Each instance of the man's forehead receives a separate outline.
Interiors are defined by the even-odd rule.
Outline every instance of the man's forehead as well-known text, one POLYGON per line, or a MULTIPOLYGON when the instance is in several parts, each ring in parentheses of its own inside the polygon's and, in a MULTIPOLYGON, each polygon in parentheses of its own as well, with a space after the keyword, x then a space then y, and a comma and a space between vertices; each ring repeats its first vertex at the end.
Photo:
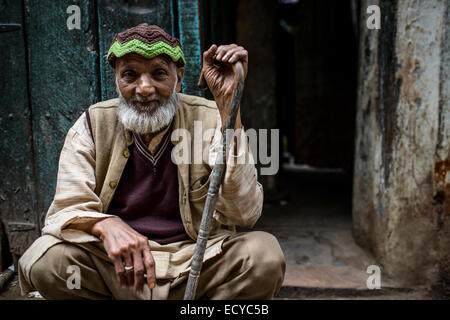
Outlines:
POLYGON ((124 56, 117 59, 117 63, 121 64, 122 65, 133 64, 160 65, 164 65, 169 67, 171 65, 172 61, 170 58, 165 55, 159 55, 153 58, 149 59, 135 53, 129 53, 124 56))

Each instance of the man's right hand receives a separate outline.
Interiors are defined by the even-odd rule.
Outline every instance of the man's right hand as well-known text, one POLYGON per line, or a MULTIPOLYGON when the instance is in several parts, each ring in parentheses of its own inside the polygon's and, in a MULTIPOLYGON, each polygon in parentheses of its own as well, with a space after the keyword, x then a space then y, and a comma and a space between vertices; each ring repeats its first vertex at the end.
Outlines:
POLYGON ((151 290, 154 287, 156 279, 155 268, 155 263, 151 253, 147 238, 136 231, 118 217, 109 217, 101 220, 92 225, 91 233, 103 240, 104 246, 107 253, 114 265, 117 278, 123 288, 133 289, 142 294, 143 286, 145 282, 144 272, 146 273, 148 286, 151 290), (133 270, 125 271, 125 266, 133 266, 133 270))

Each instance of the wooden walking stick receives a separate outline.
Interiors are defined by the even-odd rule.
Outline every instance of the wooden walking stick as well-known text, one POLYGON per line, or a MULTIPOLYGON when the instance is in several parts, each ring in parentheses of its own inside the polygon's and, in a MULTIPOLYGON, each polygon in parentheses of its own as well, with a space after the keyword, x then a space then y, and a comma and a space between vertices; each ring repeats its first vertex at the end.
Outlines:
MULTIPOLYGON (((206 246, 211 226, 219 190, 223 174, 226 164, 226 155, 230 141, 228 141, 227 129, 234 129, 236 119, 239 108, 244 86, 244 71, 242 63, 239 61, 232 65, 234 75, 233 84, 235 88, 229 108, 231 112, 226 121, 226 125, 222 135, 222 148, 218 152, 215 164, 211 173, 210 185, 208 191, 202 216, 202 218, 195 249, 188 280, 184 297, 184 300, 191 300, 195 299, 196 290, 202 266, 206 246)), ((206 88, 206 83, 202 75, 200 78, 199 85, 202 89, 206 88)))

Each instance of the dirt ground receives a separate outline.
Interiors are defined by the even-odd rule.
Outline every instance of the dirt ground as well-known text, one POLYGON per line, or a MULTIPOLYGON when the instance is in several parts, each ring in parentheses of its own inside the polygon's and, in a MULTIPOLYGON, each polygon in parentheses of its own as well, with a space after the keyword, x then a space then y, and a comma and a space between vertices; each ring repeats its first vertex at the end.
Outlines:
POLYGON ((27 296, 23 296, 22 297, 20 289, 17 274, 10 279, 6 285, 6 287, 0 293, 0 300, 40 300, 44 298, 37 298, 35 297, 31 294, 27 296))

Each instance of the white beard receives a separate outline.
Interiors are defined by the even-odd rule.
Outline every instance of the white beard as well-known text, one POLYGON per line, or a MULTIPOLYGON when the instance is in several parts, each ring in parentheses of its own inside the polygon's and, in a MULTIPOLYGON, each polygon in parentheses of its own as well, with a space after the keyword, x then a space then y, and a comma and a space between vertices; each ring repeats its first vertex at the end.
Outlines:
MULTIPOLYGON (((150 115, 148 109, 143 109, 140 111, 132 102, 128 103, 126 101, 120 92, 119 94, 119 103, 117 112, 119 120, 127 130, 129 130, 141 135, 149 133, 157 132, 169 125, 174 117, 179 105, 179 97, 176 91, 176 82, 171 96, 167 102, 163 103, 150 115)), ((139 97, 135 97, 134 99, 139 101, 139 97)))

